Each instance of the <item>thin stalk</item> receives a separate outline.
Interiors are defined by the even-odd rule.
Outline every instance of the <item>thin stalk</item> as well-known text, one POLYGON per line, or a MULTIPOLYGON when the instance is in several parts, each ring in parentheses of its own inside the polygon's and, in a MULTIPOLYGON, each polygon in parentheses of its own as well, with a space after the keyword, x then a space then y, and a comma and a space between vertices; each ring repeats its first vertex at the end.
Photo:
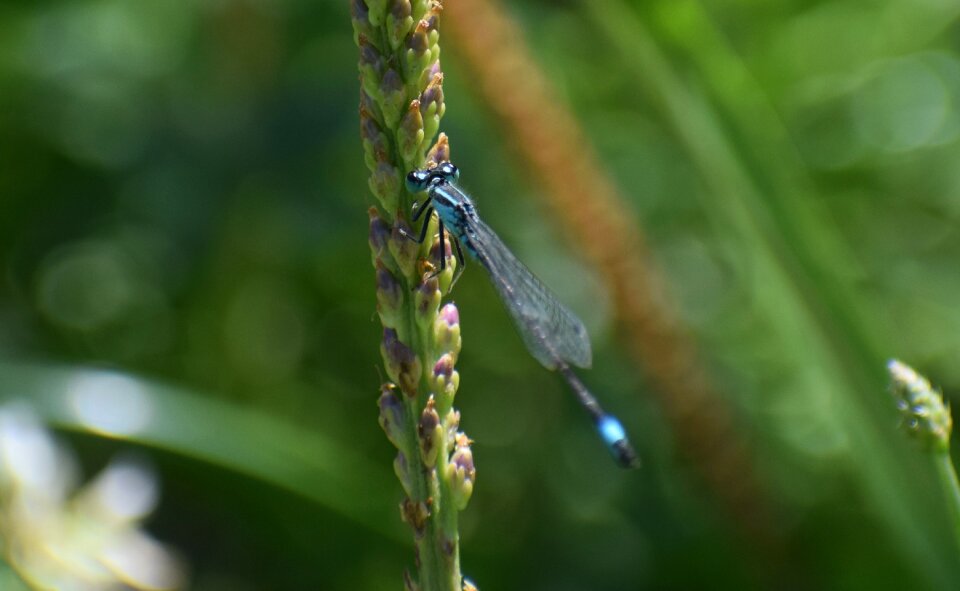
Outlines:
MULTIPOLYGON (((442 6, 439 0, 350 0, 355 39, 359 48, 360 92, 360 129, 366 164, 370 171, 369 187, 381 206, 369 208, 369 240, 376 277, 377 311, 383 326, 381 352, 389 381, 380 387, 379 422, 397 451, 393 468, 406 494, 400 505, 402 518, 412 529, 416 546, 416 574, 405 573, 404 584, 407 591, 460 591, 464 587, 459 558, 458 512, 464 509, 472 491, 475 473, 469 439, 459 431, 460 414, 451 406, 460 381, 454 366, 461 347, 459 313, 452 303, 441 307, 442 296, 449 291, 456 265, 455 257, 448 256, 443 273, 436 274, 440 252, 452 253, 448 245, 442 252, 438 238, 418 244, 411 240, 410 212, 413 196, 405 189, 404 176, 411 170, 424 168, 449 159, 449 145, 443 133, 433 144, 445 108, 440 64, 439 23, 442 6)), ((429 236, 434 236, 435 221, 427 219, 429 236)))
POLYGON ((955 468, 948 453, 941 453, 937 455, 935 462, 940 483, 946 500, 950 507, 952 527, 956 542, 958 551, 960 551, 960 485, 955 468))

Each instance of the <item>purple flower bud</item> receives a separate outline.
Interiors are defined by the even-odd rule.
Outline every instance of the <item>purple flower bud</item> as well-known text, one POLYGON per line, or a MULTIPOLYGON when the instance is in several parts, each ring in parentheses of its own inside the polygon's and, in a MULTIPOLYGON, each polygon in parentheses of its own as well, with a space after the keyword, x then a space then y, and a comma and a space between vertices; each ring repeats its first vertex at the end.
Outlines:
POLYGON ((368 21, 369 18, 368 13, 368 8, 363 0, 351 0, 350 5, 351 17, 356 20, 368 21))
POLYGON ((455 361, 452 355, 446 353, 441 356, 434 366, 433 371, 434 377, 444 377, 449 379, 452 374, 453 374, 455 361))
POLYGON ((454 504, 459 510, 463 510, 466 506, 472 493, 476 475, 476 471, 469 440, 462 432, 456 436, 457 446, 446 467, 445 474, 454 504))
POLYGON ((379 212, 375 207, 368 208, 369 224, 369 242, 375 266, 385 255, 389 256, 387 249, 387 245, 391 231, 389 225, 380 217, 379 212))
POLYGON ((420 102, 417 98, 410 102, 407 110, 401 118, 397 134, 398 147, 401 155, 405 161, 413 161, 418 155, 419 150, 424 138, 424 124, 422 115, 420 111, 420 102))
POLYGON ((397 383, 405 394, 411 397, 416 396, 421 372, 421 364, 418 358, 408 346, 399 340, 396 330, 392 328, 384 328, 381 350, 387 372, 393 382, 397 383))
POLYGON ((388 39, 392 49, 396 49, 400 46, 413 25, 412 11, 412 7, 409 0, 392 0, 387 17, 387 25, 388 39))
POLYGON ((374 76, 377 82, 379 81, 383 64, 382 56, 376 46, 364 35, 358 36, 359 54, 359 65, 362 72, 369 71, 370 75, 374 76))
POLYGON ((425 327, 429 327, 431 322, 436 316, 441 299, 441 295, 438 281, 436 277, 429 277, 418 286, 415 293, 416 318, 418 325, 425 327))
POLYGON ((427 167, 434 167, 438 165, 442 162, 448 162, 450 159, 450 151, 448 138, 445 133, 440 133, 436 142, 432 148, 429 151, 426 157, 427 167))
POLYGON ((363 0, 350 0, 350 9, 355 35, 354 37, 356 42, 361 36, 370 37, 373 30, 370 23, 369 16, 369 12, 367 6, 363 0))
POLYGON ((459 373, 454 369, 455 359, 454 355, 447 353, 443 353, 435 364, 430 376, 430 386, 432 390, 437 396, 441 408, 446 409, 451 407, 459 385, 459 373))
POLYGON ((398 397, 395 384, 387 383, 381 386, 381 394, 378 401, 379 411, 379 423, 390 441, 398 448, 405 448, 405 410, 402 400, 398 397))
POLYGON ((443 77, 443 73, 437 73, 432 78, 426 89, 423 92, 420 99, 421 111, 424 117, 437 113, 441 108, 444 98, 442 85, 443 77))
POLYGON ((459 324, 459 313, 455 304, 451 302, 447 304, 440 310, 439 315, 440 319, 444 321, 449 327, 452 327, 459 324))
POLYGON ((456 306, 452 303, 447 303, 440 311, 433 327, 433 334, 435 347, 437 352, 451 354, 455 360, 459 354, 461 346, 461 330, 459 322, 459 315, 456 306))
POLYGON ((419 420, 417 430, 422 461, 427 468, 432 468, 436 463, 437 457, 443 441, 443 430, 440 424, 440 417, 436 410, 433 396, 431 396, 419 420))
POLYGON ((417 24, 415 30, 410 34, 407 46, 414 54, 414 59, 419 59, 427 53, 429 41, 427 35, 429 27, 429 22, 421 19, 417 24))

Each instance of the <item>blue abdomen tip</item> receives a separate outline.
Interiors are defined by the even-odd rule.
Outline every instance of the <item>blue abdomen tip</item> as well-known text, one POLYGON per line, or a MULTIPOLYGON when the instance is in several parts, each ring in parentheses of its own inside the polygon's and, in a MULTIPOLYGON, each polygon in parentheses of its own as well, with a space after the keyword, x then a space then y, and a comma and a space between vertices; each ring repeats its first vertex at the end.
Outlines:
POLYGON ((609 415, 605 415, 598 421, 597 428, 605 442, 609 447, 620 441, 626 439, 626 432, 619 420, 614 417, 609 415))
POLYGON ((628 439, 624 428, 620 422, 615 417, 608 415, 604 415, 597 422, 597 429, 608 448, 620 466, 624 468, 634 468, 639 467, 640 461, 628 439))

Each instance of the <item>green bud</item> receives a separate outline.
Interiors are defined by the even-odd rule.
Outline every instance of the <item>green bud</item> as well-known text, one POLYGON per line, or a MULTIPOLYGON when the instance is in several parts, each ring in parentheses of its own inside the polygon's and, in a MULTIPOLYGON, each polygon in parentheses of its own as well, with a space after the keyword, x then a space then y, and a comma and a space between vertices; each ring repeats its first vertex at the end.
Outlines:
POLYGON ((419 253, 419 245, 408 237, 414 235, 414 231, 406 221, 402 218, 397 220, 392 231, 391 239, 388 245, 391 253, 399 268, 408 279, 412 279, 419 253))
POLYGON ((365 91, 361 91, 360 118, 360 132, 364 153, 365 162, 369 170, 374 171, 381 163, 389 163, 392 158, 392 149, 389 142, 388 136, 384 133, 376 113, 376 106, 371 98, 365 91))
POLYGON ((403 82, 399 74, 394 69, 390 68, 383 75, 380 86, 380 95, 382 98, 382 109, 386 125, 391 128, 395 128, 400 118, 406 104, 407 97, 403 82))
POLYGON ((949 406, 944 405, 942 394, 932 388, 930 382, 904 363, 897 360, 889 360, 888 369, 892 379, 892 391, 902 418, 902 427, 912 436, 918 439, 926 446, 940 452, 949 452, 949 441, 952 428, 952 419, 949 406))
POLYGON ((402 485, 404 491, 408 496, 412 496, 414 490, 413 485, 414 480, 410 470, 408 462, 406 457, 402 451, 399 451, 394 461, 394 470, 395 474, 402 485))
MULTIPOLYGON (((456 269, 458 264, 449 235, 446 235, 443 240, 445 260, 445 267, 443 271, 436 275, 439 285, 439 293, 448 293, 455 275, 456 269)), ((435 268, 439 268, 441 264, 440 257, 440 247, 441 243, 438 235, 432 244, 429 255, 429 259, 435 268)))
POLYGON ((421 415, 418 425, 417 431, 421 458, 425 467, 431 468, 435 466, 439 452, 442 447, 444 433, 440 421, 440 417, 436 410, 434 397, 431 396, 421 415))
POLYGON ((445 474, 454 505, 461 511, 465 509, 473 490, 476 472, 470 446, 471 442, 464 433, 459 433, 456 438, 456 448, 445 470, 445 474))
POLYGON ((369 185, 375 196, 377 196, 385 210, 391 212, 395 212, 399 201, 399 196, 402 185, 402 176, 399 170, 387 162, 380 162, 373 171, 369 179, 369 185))
POLYGON ((429 59, 430 53, 428 34, 429 23, 422 19, 417 22, 416 26, 408 36, 406 45, 407 49, 405 55, 407 68, 408 80, 415 80, 419 81, 424 69, 431 63, 429 59))
POLYGON ((378 209, 371 206, 368 210, 369 222, 369 242, 373 263, 376 268, 378 262, 388 263, 392 263, 392 257, 388 249, 388 243, 391 233, 390 226, 381 218, 378 209))
MULTIPOLYGON (((424 137, 426 141, 430 141, 439 128, 440 120, 444 113, 445 109, 442 84, 443 78, 443 73, 437 73, 433 77, 427 87, 421 95, 420 100, 420 106, 421 114, 424 124, 424 137)), ((422 147, 425 151, 429 146, 422 147)))
POLYGON ((441 408, 449 408, 457 391, 460 379, 459 374, 454 368, 455 360, 454 356, 449 353, 443 353, 435 364, 431 373, 431 382, 430 387, 436 394, 440 400, 441 404, 441 408))
POLYGON ((376 281, 377 311, 383 326, 390 328, 397 328, 403 313, 402 307, 404 299, 404 289, 394 275, 381 261, 376 260, 376 281))
POLYGON ((412 16, 412 8, 410 0, 392 0, 386 18, 386 22, 387 38, 392 50, 395 50, 400 47, 413 26, 414 20, 412 16))
POLYGON ((440 310, 434 323, 434 342, 438 352, 450 354, 455 363, 461 348, 461 339, 459 318, 459 314, 455 305, 451 302, 443 306, 440 310))
POLYGON ((352 21, 354 29, 354 39, 355 43, 359 44, 359 38, 361 35, 370 38, 373 34, 373 29, 370 25, 368 10, 366 3, 362 0, 351 0, 350 6, 352 21))
POLYGON ((424 138, 424 128, 423 119, 420 110, 420 101, 416 99, 411 101, 406 112, 402 117, 397 132, 397 146, 401 157, 406 162, 412 162, 417 160, 420 152, 420 147, 424 138))
POLYGON ((419 380, 422 369, 420 360, 408 346, 399 340, 396 330, 392 328, 384 328, 381 349, 386 371, 391 380, 398 385, 407 396, 413 397, 417 395, 419 380))
POLYGON ((421 282, 415 291, 414 303, 415 305, 415 318, 418 325, 421 329, 425 329, 430 326, 431 321, 435 319, 441 300, 441 294, 438 281, 436 277, 429 277, 421 282))
POLYGON ((383 58, 380 52, 367 36, 363 35, 358 36, 359 56, 359 66, 362 88, 365 92, 377 102, 382 102, 382 95, 379 87, 384 67, 384 63, 383 58))
POLYGON ((373 27, 380 27, 384 21, 386 16, 386 10, 387 0, 364 0, 368 8, 368 17, 370 22, 373 27))

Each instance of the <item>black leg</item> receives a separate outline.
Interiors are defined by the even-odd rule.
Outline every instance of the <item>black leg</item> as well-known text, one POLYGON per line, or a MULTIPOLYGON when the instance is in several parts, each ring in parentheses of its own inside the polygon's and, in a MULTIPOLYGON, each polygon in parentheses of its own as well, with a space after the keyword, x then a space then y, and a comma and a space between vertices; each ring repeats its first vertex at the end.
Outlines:
POLYGON ((456 248, 456 254, 459 265, 462 269, 465 265, 465 259, 461 247, 459 240, 454 239, 454 244, 456 248))
POLYGON ((449 286, 448 293, 450 292, 462 274, 465 268, 465 259, 461 248, 460 241, 454 238, 453 242, 455 246, 457 259, 459 264, 456 273, 449 286))
POLYGON ((415 223, 427 207, 427 205, 431 202, 431 198, 429 196, 423 203, 418 205, 415 210, 413 214, 412 221, 415 223))
POLYGON ((446 266, 445 230, 444 225, 442 220, 438 220, 439 224, 439 236, 440 272, 444 271, 446 266))
POLYGON ((421 227, 419 234, 419 237, 414 237, 403 229, 399 227, 399 231, 401 235, 413 241, 418 244, 422 244, 424 242, 429 225, 430 215, 432 211, 432 208, 427 208, 427 216, 421 227))

